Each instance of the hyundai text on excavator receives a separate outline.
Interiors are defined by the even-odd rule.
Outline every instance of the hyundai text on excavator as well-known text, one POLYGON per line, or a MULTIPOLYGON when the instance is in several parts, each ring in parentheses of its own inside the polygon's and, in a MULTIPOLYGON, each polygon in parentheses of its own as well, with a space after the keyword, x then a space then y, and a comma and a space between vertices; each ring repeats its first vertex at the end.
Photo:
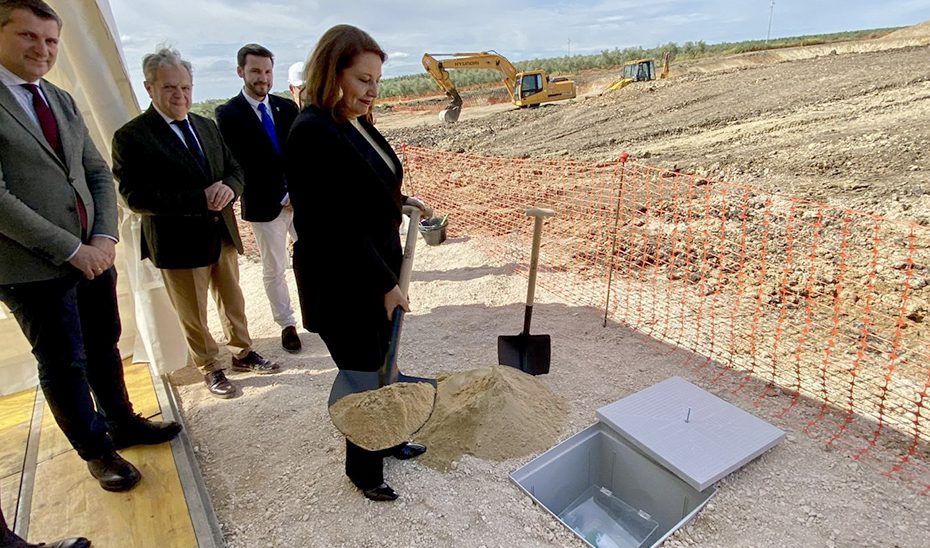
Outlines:
POLYGON ((503 56, 493 51, 443 54, 433 54, 425 53, 422 58, 422 65, 451 100, 449 104, 440 114, 440 119, 450 123, 457 121, 461 112, 462 99, 450 77, 447 69, 488 69, 497 70, 502 76, 502 83, 507 90, 513 104, 519 107, 536 106, 542 103, 574 98, 576 94, 575 81, 566 78, 550 77, 541 69, 518 72, 512 64, 503 56), (441 61, 435 57, 445 57, 441 61))
MULTIPOLYGON (((655 60, 649 59, 635 59, 624 63, 622 78, 616 80, 606 87, 603 92, 618 90, 633 82, 656 80, 655 60)), ((669 69, 669 53, 665 52, 663 59, 663 69, 658 78, 663 79, 668 77, 669 69)))

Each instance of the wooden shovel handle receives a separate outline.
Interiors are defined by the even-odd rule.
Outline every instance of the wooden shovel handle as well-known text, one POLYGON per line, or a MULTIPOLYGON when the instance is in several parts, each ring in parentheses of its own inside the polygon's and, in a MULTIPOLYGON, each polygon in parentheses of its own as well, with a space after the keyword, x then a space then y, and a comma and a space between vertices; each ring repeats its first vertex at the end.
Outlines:
POLYGON ((550 209, 532 207, 526 210, 526 215, 535 217, 531 257, 529 276, 528 289, 526 302, 527 312, 525 316, 524 329, 524 334, 529 334, 532 307, 534 302, 536 277, 538 268, 539 250, 541 238, 542 226, 544 218, 555 216, 556 212, 550 209))
MULTIPOLYGON (((404 205, 402 212, 409 217, 407 233, 398 285, 402 293, 407 296, 411 276, 419 224, 422 215, 431 215, 432 211, 429 207, 424 211, 414 206, 404 205)), ((393 312, 391 334, 384 362, 379 371, 379 385, 383 386, 393 383, 399 374, 396 366, 396 362, 403 322, 404 312, 399 305, 393 312)))
POLYGON ((530 216, 541 217, 551 217, 556 215, 556 211, 549 209, 532 207, 534 208, 529 208, 525 211, 526 215, 530 216))
POLYGON ((427 207, 425 211, 410 205, 405 205, 402 210, 409 218, 407 233, 398 285, 404 295, 407 295, 412 269, 417 235, 419 231, 418 227, 422 216, 431 216, 432 210, 427 207))

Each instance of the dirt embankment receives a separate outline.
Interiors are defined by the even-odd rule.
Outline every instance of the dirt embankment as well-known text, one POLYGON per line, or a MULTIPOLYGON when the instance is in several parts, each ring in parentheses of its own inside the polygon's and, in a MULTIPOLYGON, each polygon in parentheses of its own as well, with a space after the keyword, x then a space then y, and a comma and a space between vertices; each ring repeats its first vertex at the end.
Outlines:
MULTIPOLYGON (((906 30, 909 35, 855 43, 757 53, 714 61, 704 66, 679 67, 678 75, 665 80, 633 84, 621 90, 599 96, 594 91, 571 102, 544 105, 540 108, 519 110, 505 104, 465 109, 457 125, 442 125, 434 113, 385 114, 378 122, 391 142, 509 157, 550 157, 599 160, 614 159, 622 151, 630 152, 631 160, 871 212, 930 224, 930 157, 926 147, 930 133, 930 46, 900 44, 930 43, 927 23, 906 30)), ((595 79, 585 87, 599 89, 595 79)))

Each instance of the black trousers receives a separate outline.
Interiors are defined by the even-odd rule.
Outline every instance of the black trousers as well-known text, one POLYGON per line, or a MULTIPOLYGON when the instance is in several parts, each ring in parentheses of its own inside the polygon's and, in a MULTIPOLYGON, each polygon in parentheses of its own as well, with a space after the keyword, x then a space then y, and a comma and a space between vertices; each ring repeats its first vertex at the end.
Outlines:
POLYGON ((25 545, 24 540, 14 534, 7 524, 1 510, 0 512, 0 548, 19 548, 25 545))
POLYGON ((121 332, 116 293, 116 269, 112 267, 92 280, 88 280, 76 272, 71 276, 45 281, 0 286, 0 299, 8 306, 32 347, 32 352, 37 360, 39 382, 52 413, 61 429, 80 456, 87 461, 113 449, 107 435, 107 423, 118 423, 129 418, 134 413, 124 382, 123 369, 117 345, 121 332))
POLYGON ((0 548, 11 548, 19 546, 20 538, 14 534, 8 526, 3 515, 2 510, 0 510, 0 548))
MULTIPOLYGON (((379 317, 376 308, 367 314, 359 314, 357 322, 351 325, 323 327, 319 333, 337 366, 341 369, 349 370, 376 371, 383 363, 387 350, 392 325, 387 319, 382 304, 379 317)), ((391 455, 396 448, 379 451, 367 451, 346 439, 346 474, 357 487, 362 490, 372 489, 383 483, 383 458, 391 455)))
POLYGON ((20 548, 27 545, 22 538, 14 534, 9 527, 1 510, 0 511, 0 548, 20 548))

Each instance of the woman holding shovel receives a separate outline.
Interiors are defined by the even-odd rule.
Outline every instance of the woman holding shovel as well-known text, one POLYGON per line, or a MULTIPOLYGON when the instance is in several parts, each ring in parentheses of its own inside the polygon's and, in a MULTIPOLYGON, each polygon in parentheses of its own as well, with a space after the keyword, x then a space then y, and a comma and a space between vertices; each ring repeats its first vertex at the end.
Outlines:
MULTIPOLYGON (((384 362, 390 336, 392 314, 397 306, 409 312, 409 302, 398 284, 402 260, 399 229, 403 204, 424 208, 418 200, 401 195, 402 165, 387 142, 372 124, 371 111, 386 54, 366 32, 350 25, 338 25, 328 30, 319 41, 306 64, 301 102, 305 106, 291 128, 285 149, 286 175, 298 238, 294 248, 294 266, 304 327, 320 334, 339 370, 378 371, 384 362)), ((398 495, 383 479, 383 458, 389 456, 404 460, 424 454, 425 446, 408 442, 383 451, 368 451, 346 439, 346 474, 367 498, 380 501, 395 500, 398 495)))

